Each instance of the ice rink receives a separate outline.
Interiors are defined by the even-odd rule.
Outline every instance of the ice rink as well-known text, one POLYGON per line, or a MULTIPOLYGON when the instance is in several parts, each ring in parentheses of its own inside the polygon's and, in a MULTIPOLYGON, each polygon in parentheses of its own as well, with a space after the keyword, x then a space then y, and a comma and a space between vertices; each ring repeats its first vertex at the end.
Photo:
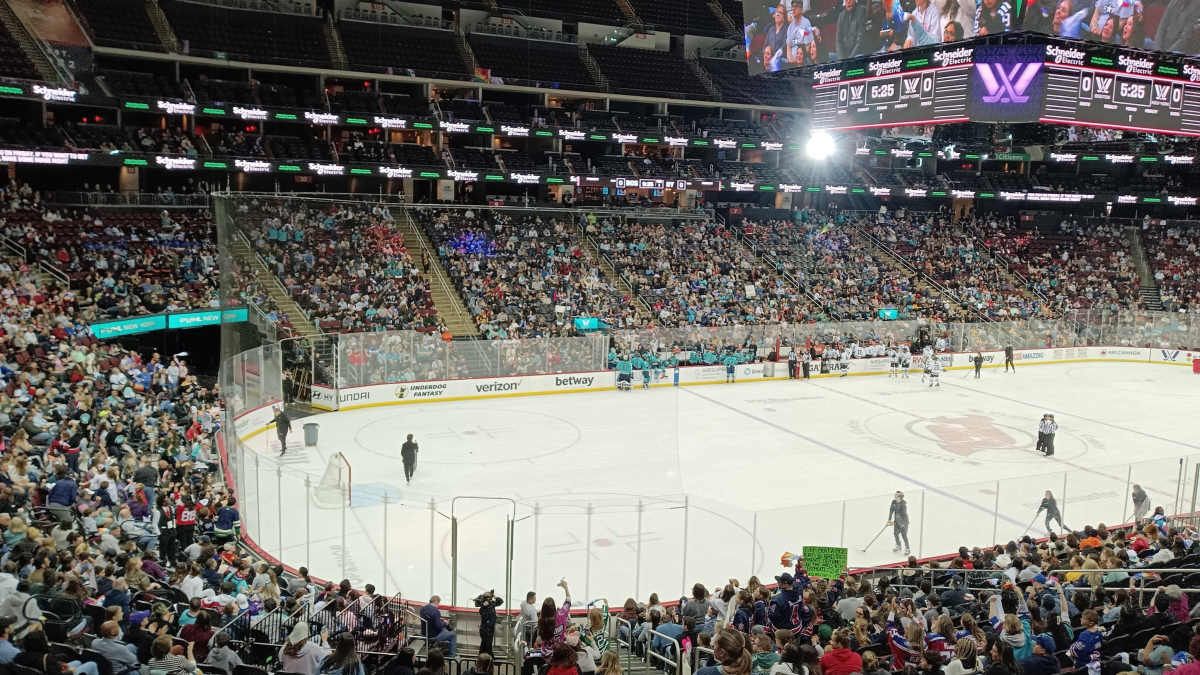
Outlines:
POLYGON ((1156 505, 1188 507, 1192 500, 1200 379, 1184 368, 1119 363, 1084 363, 1023 368, 1015 375, 987 368, 979 381, 966 370, 948 371, 939 390, 923 386, 917 371, 906 381, 874 376, 523 397, 368 408, 319 415, 320 443, 306 450, 295 433, 281 461, 273 432, 249 440, 260 477, 241 504, 252 536, 266 551, 293 565, 307 564, 317 577, 341 578, 422 599, 434 591, 450 602, 451 512, 459 518, 459 605, 486 588, 504 589, 505 503, 466 497, 501 497, 515 499, 513 594, 551 593, 558 578, 567 576, 577 597, 678 596, 696 580, 711 586, 732 577, 778 575, 780 554, 807 545, 847 546, 852 566, 896 561, 890 528, 863 552, 884 524, 893 490, 907 493, 912 553, 925 556, 1046 531, 1034 512, 1045 489, 1058 496, 1067 526, 1130 520, 1129 485, 1140 482, 1156 505), (352 465, 352 499, 349 508, 316 507, 308 495, 334 453, 341 451, 352 465), (1054 458, 1034 452, 1037 423, 1043 412, 1053 412, 1060 426, 1054 458), (414 481, 405 486, 399 446, 410 432, 421 445, 414 481))

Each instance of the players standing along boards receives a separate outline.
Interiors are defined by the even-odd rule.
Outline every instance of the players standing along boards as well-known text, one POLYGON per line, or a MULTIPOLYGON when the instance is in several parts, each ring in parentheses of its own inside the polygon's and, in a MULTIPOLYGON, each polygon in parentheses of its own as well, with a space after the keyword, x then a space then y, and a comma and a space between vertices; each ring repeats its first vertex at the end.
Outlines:
POLYGON ((910 554, 910 546, 907 534, 909 519, 907 511, 907 504, 901 491, 897 491, 890 505, 887 524, 893 527, 895 546, 892 552, 899 552, 901 548, 901 541, 903 538, 903 547, 905 555, 910 554))

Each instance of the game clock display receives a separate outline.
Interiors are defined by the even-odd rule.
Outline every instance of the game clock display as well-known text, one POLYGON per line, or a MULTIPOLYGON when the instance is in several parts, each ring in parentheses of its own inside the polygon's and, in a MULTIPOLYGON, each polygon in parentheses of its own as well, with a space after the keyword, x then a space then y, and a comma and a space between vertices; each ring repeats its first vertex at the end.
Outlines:
POLYGON ((1045 105, 1041 121, 1124 128, 1147 131, 1191 135, 1200 135, 1200 86, 1182 81, 1148 75, 1110 72, 1105 70, 1081 67, 1051 66, 1048 73, 1045 105))
POLYGON ((971 48, 962 48, 907 56, 888 56, 861 62, 856 66, 836 68, 819 68, 814 71, 813 127, 825 129, 844 129, 961 122, 966 120, 966 100, 969 84, 971 48))

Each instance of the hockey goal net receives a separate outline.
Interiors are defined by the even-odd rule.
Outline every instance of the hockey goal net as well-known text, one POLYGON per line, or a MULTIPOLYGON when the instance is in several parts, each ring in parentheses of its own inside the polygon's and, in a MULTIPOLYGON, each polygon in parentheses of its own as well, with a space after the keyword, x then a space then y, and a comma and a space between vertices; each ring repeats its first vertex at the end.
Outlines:
POLYGON ((351 465, 342 453, 338 452, 331 457, 320 480, 313 490, 312 499, 314 505, 323 508, 339 508, 343 506, 349 506, 351 501, 352 475, 351 465))

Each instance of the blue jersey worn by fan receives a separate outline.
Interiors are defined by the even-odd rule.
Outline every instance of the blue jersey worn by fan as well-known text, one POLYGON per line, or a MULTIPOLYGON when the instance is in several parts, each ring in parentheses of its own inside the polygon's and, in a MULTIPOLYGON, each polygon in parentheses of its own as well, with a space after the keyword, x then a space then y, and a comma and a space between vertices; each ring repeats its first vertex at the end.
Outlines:
POLYGON ((803 589, 809 585, 808 577, 794 578, 791 574, 785 573, 775 578, 779 583, 779 590, 771 601, 769 617, 774 628, 788 630, 797 635, 812 635, 815 623, 815 612, 804 602, 803 589))

